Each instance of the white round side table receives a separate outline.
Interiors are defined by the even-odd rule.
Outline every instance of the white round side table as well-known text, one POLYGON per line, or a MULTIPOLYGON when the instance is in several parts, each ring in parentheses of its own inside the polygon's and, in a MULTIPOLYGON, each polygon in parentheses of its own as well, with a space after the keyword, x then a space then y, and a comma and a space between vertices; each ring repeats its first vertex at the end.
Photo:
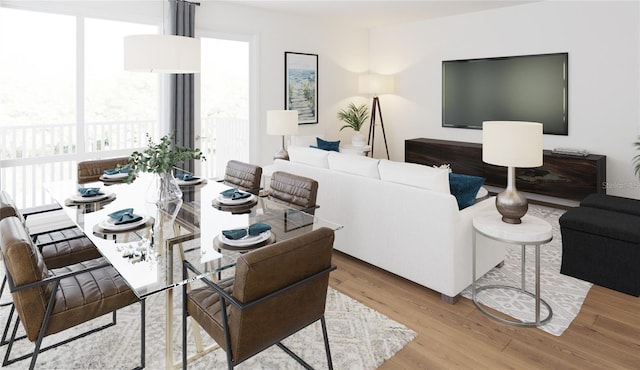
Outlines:
POLYGON ((547 323, 552 318, 553 312, 548 303, 541 299, 540 292, 540 246, 551 241, 553 237, 552 226, 547 222, 534 216, 526 215, 522 218, 522 224, 511 224, 503 222, 499 213, 494 213, 478 216, 473 219, 472 252, 472 271, 472 299, 477 308, 487 315, 503 323, 518 326, 537 326, 547 323), (517 287, 505 285, 489 285, 476 287, 476 238, 478 233, 493 240, 511 244, 521 245, 521 287, 517 287), (477 300, 477 293, 488 289, 507 289, 531 296, 535 299, 535 321, 527 321, 511 320, 500 317, 486 310, 477 300), (525 251, 527 245, 535 245, 535 294, 526 290, 525 281, 525 251), (548 310, 548 315, 544 319, 540 318, 540 304, 545 305, 548 310))

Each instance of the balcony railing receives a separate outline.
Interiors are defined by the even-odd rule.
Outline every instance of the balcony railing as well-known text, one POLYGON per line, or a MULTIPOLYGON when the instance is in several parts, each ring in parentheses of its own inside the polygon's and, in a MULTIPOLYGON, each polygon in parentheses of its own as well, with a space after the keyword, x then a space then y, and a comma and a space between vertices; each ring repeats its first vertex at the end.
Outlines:
MULTIPOLYGON (((77 179, 77 161, 123 156, 128 156, 132 151, 144 148, 146 144, 146 133, 150 133, 154 138, 156 133, 156 121, 131 121, 129 122, 106 122, 85 124, 79 131, 75 124, 15 126, 0 126, 0 188, 10 193, 20 207, 28 207, 51 202, 42 185, 46 182, 77 179), (85 138, 81 143, 77 142, 79 137, 85 138)), ((218 176, 223 173, 226 163, 230 159, 248 160, 248 139, 249 134, 248 121, 238 119, 202 118, 199 147, 207 157, 207 161, 201 161, 201 176, 209 178, 218 176)))

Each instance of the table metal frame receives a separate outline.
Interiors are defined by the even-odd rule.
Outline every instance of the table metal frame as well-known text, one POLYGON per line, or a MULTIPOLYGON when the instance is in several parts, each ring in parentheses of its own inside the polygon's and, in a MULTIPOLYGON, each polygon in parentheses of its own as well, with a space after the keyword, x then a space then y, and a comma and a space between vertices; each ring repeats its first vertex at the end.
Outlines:
MULTIPOLYGON (((492 318, 502 323, 515 326, 539 326, 545 324, 551 320, 553 313, 551 306, 541 298, 540 291, 540 246, 551 241, 552 237, 534 241, 527 241, 507 239, 488 234, 477 229, 474 224, 472 234, 472 300, 477 308, 482 312, 492 318), (521 245, 521 287, 498 284, 487 285, 479 287, 476 286, 476 265, 477 233, 491 239, 504 243, 521 245), (522 321, 514 319, 512 320, 501 317, 489 311, 477 301, 477 294, 482 291, 491 289, 504 289, 513 290, 532 297, 535 299, 535 321, 522 321), (535 294, 526 290, 525 268, 526 262, 526 245, 535 245, 535 294), (548 310, 548 315, 543 319, 540 318, 540 307, 542 303, 548 310)), ((505 227, 517 226, 505 223, 505 227)))

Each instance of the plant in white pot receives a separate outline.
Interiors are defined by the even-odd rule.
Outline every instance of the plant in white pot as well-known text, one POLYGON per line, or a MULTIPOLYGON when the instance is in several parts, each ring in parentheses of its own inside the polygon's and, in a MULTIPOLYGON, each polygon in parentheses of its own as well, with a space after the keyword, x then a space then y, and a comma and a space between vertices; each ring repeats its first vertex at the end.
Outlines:
POLYGON ((350 128, 355 131, 352 140, 352 145, 360 147, 365 145, 365 137, 359 131, 369 118, 368 107, 364 104, 357 106, 353 103, 350 103, 348 107, 338 112, 338 118, 345 123, 340 129, 339 132, 346 128, 350 128))

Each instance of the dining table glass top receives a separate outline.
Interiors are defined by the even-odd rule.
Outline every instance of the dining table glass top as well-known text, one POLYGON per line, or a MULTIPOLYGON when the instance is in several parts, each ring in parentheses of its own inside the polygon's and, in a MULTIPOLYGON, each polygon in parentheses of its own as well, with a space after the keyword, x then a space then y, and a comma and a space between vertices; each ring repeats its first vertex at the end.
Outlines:
POLYGON ((104 257, 113 265, 140 298, 216 273, 233 265, 234 259, 228 257, 228 250, 236 251, 231 256, 263 245, 292 238, 322 227, 338 230, 342 227, 313 215, 255 195, 245 198, 245 202, 223 198, 220 193, 232 187, 211 179, 204 184, 181 186, 183 197, 180 205, 165 211, 150 200, 151 183, 154 178, 151 174, 141 173, 131 184, 123 183, 108 184, 100 182, 78 185, 73 181, 46 183, 45 187, 55 201, 59 203, 67 215, 80 227, 96 246, 104 257), (241 235, 252 225, 270 229, 259 234, 236 238, 226 238, 221 232, 232 230, 241 235), (202 273, 185 280, 182 276, 182 262, 185 258, 202 273), (99 187, 97 196, 82 197, 79 190, 99 187), (119 218, 125 212, 125 218, 119 218))

